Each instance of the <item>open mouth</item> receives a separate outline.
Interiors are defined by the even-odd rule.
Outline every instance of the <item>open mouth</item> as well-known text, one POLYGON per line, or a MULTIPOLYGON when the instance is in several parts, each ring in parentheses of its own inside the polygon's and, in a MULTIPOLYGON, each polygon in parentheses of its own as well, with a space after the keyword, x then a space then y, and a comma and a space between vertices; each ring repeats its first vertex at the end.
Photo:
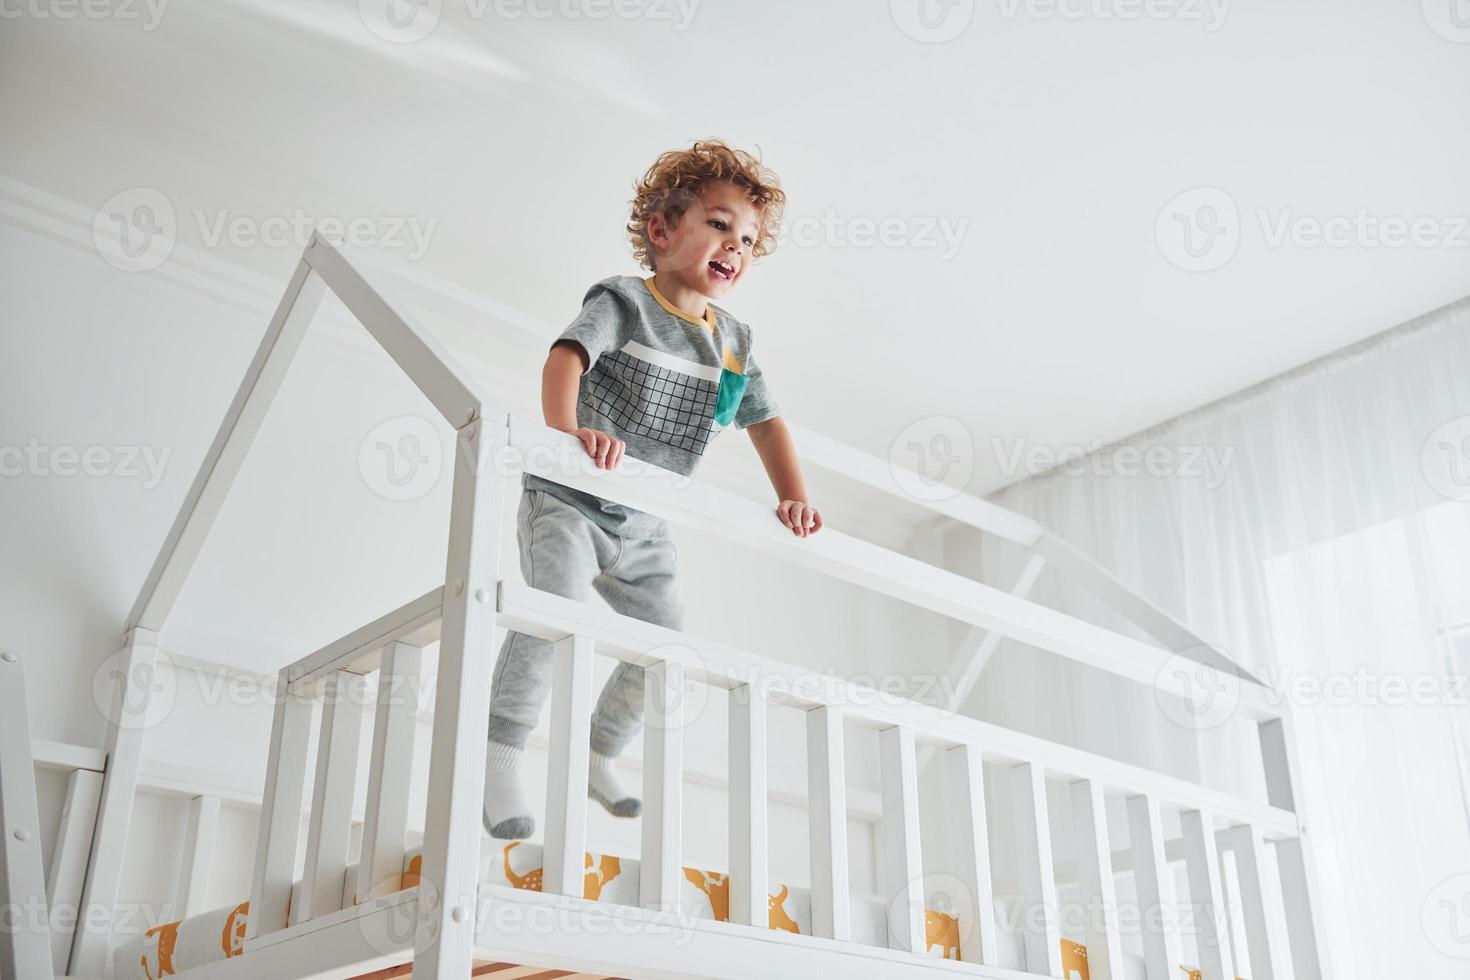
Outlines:
POLYGON ((709 263, 709 267, 717 277, 725 281, 729 281, 733 280, 735 273, 734 267, 719 260, 714 260, 709 263))

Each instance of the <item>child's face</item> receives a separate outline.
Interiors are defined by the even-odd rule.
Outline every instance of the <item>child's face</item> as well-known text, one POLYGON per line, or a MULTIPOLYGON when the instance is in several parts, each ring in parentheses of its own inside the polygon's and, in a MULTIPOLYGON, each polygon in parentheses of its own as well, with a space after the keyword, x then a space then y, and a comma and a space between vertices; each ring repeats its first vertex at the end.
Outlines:
POLYGON ((708 185, 681 217, 677 226, 671 226, 662 214, 649 218, 649 237, 655 249, 657 272, 670 274, 688 287, 712 299, 728 294, 745 275, 752 257, 752 249, 759 235, 759 213, 739 187, 727 181, 708 185))

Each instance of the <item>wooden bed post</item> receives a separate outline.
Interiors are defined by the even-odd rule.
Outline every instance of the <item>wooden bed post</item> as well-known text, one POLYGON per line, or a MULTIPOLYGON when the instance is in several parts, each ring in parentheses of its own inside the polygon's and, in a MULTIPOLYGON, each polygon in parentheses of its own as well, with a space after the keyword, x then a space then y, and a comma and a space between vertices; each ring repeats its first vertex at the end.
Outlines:
POLYGON ((41 856, 40 832, 23 667, 17 654, 0 651, 0 836, 0 913, 7 913, 11 921, 0 925, 0 977, 53 977, 49 929, 33 927, 49 918, 41 856))
POLYGON ((105 740, 106 766, 81 903, 67 973, 101 977, 110 951, 115 905, 134 800, 139 765, 156 668, 158 634, 150 629, 132 628, 118 658, 117 681, 110 704, 105 740))
POLYGON ((422 873, 419 886, 413 974, 423 980, 462 980, 471 973, 479 882, 478 878, 491 677, 494 659, 492 636, 498 598, 497 572, 501 535, 499 502, 509 480, 495 472, 494 460, 509 435, 504 417, 476 417, 459 429, 455 465, 430 768, 422 873))
MULTIPOLYGON (((1309 833, 1314 830, 1304 812, 1301 774, 1297 733, 1286 715, 1259 723, 1258 728, 1269 804, 1296 813, 1299 837, 1276 842, 1276 853, 1291 957, 1296 980, 1322 980, 1324 973, 1322 959, 1331 950, 1322 921, 1323 905, 1318 896, 1318 880, 1309 833)), ((1290 705, 1283 705, 1283 711, 1290 711, 1290 705)))

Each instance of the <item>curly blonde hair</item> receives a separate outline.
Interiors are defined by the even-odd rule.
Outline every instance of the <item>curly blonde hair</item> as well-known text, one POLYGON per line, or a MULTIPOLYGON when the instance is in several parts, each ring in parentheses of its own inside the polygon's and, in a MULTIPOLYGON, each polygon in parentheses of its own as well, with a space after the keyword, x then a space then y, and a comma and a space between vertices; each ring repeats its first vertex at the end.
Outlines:
POLYGON ((635 186, 635 196, 631 202, 631 214, 626 229, 635 256, 644 268, 654 270, 654 252, 647 232, 648 220, 653 214, 660 214, 676 225, 690 205, 709 184, 725 181, 740 187, 758 213, 759 230, 751 252, 754 258, 764 257, 775 249, 775 231, 780 226, 787 198, 775 174, 750 153, 733 148, 721 140, 701 140, 685 150, 668 151, 660 155, 635 186))

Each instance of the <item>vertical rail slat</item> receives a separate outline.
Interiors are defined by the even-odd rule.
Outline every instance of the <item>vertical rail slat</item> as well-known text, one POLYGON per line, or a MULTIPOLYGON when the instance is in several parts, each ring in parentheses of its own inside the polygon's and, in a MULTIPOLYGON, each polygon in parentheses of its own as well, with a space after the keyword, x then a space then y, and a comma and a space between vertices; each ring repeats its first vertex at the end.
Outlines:
POLYGON ((959 880, 973 901, 959 904, 960 957, 965 962, 995 966, 999 965, 997 932, 994 913, 993 883, 989 844, 988 817, 986 809, 982 754, 978 746, 960 745, 947 750, 949 807, 951 847, 959 880))
POLYGON ((49 938, 45 931, 31 928, 32 916, 45 908, 45 879, 41 852, 40 827, 27 700, 23 666, 17 653, 0 652, 0 913, 7 920, 0 924, 0 976, 15 978, 51 978, 55 975, 49 938))
POLYGON ((119 663, 104 745, 107 761, 82 898, 67 973, 86 976, 102 975, 109 956, 117 895, 133 808, 143 742, 149 723, 147 712, 157 677, 158 633, 141 627, 130 630, 119 663))
POLYGON ((349 853, 352 811, 364 717, 364 677, 355 673, 339 670, 325 679, 321 726, 318 743, 317 764, 300 900, 292 907, 290 921, 292 925, 341 908, 349 853))
POLYGON ((680 850, 682 831, 682 767, 684 670, 679 664, 662 661, 645 669, 645 700, 647 715, 644 733, 644 788, 642 848, 640 870, 640 905, 648 909, 677 911, 680 876, 680 850))
POLYGON ((1176 933, 1169 927, 1173 916, 1170 909, 1173 892, 1167 877, 1168 872, 1160 809, 1157 800, 1149 796, 1133 796, 1127 800, 1131 845, 1134 861, 1135 881, 1140 913, 1139 918, 1146 970, 1149 980, 1166 980, 1175 976, 1180 959, 1180 945, 1176 933))
POLYGON ((815 936, 848 941, 851 937, 843 719, 841 711, 834 706, 820 706, 807 711, 808 773, 810 809, 810 852, 812 887, 811 897, 812 927, 815 936))
POLYGON ((1063 977, 1062 969, 1056 885, 1044 772, 1038 764, 1022 763, 1011 768, 1015 808, 1018 877, 1023 905, 1024 943, 1027 971, 1053 977, 1063 977))
POLYGON ((395 641, 383 650, 380 665, 367 795, 355 897, 357 903, 399 890, 405 863, 410 790, 417 727, 418 685, 423 656, 423 648, 395 641))
POLYGON ((1234 854, 1241 902, 1251 980, 1284 980, 1291 975, 1287 959, 1288 951, 1281 923, 1269 895, 1265 850, 1266 845, 1259 831, 1252 824, 1229 828, 1220 835, 1220 839, 1227 842, 1234 854))
POLYGON ((1181 816, 1183 846, 1191 903, 1197 911, 1196 942, 1203 980, 1233 980, 1235 974, 1226 921, 1227 912, 1222 885, 1213 822, 1209 815, 1197 810, 1185 810, 1181 816))
POLYGON ((247 940, 277 931, 287 926, 305 785, 313 702, 288 690, 288 680, 283 670, 278 680, 278 699, 275 709, 261 809, 251 893, 251 913, 248 919, 247 940))
MULTIPOLYGON (((47 880, 47 898, 50 909, 74 909, 80 906, 90 846, 93 838, 103 782, 103 773, 88 769, 72 770, 61 815, 57 839, 47 880)), ((75 930, 74 916, 56 916, 51 933, 52 963, 63 968, 68 959, 75 930)))
POLYGON ((550 753, 544 858, 544 892, 581 898, 584 892, 587 803, 590 754, 590 714, 592 706, 592 641, 587 637, 570 635, 552 645, 552 671, 550 753))
POLYGON ((185 917, 195 915, 206 910, 216 827, 220 808, 220 797, 205 795, 191 798, 180 858, 180 872, 176 901, 178 914, 185 917))
POLYGON ((459 429, 456 448, 430 768, 415 940, 414 976, 420 980, 462 980, 471 973, 476 921, 490 703, 489 682, 494 666, 493 634, 498 590, 496 575, 501 544, 500 497, 509 482, 493 464, 508 435, 504 419, 476 418, 459 429))
POLYGON ((1111 847, 1107 824, 1105 800, 1101 785, 1093 780, 1080 780, 1071 784, 1070 791, 1077 852, 1077 868, 1082 900, 1087 904, 1085 919, 1085 940, 1090 980, 1124 980, 1123 952, 1118 919, 1118 907, 1111 847))
POLYGON ((901 725, 879 731, 882 802, 880 860, 882 896, 886 903, 886 913, 891 947, 921 953, 925 952, 925 903, 920 836, 917 767, 913 732, 901 725))
MULTIPOLYGON (((1323 919, 1323 903, 1319 900, 1313 860, 1307 839, 1278 840, 1275 846, 1295 980, 1321 980, 1329 970, 1324 968, 1323 960, 1330 948, 1323 919)), ((1302 776, 1296 733, 1288 715, 1258 724, 1258 731, 1266 779, 1268 801, 1272 806, 1293 811, 1297 816, 1300 834, 1306 833, 1301 797, 1308 794, 1297 792, 1302 776)))
POLYGON ((768 926, 768 827, 767 706, 763 690, 759 684, 745 684, 732 691, 729 700, 730 777, 729 820, 731 837, 730 920, 735 923, 764 927, 768 926))

